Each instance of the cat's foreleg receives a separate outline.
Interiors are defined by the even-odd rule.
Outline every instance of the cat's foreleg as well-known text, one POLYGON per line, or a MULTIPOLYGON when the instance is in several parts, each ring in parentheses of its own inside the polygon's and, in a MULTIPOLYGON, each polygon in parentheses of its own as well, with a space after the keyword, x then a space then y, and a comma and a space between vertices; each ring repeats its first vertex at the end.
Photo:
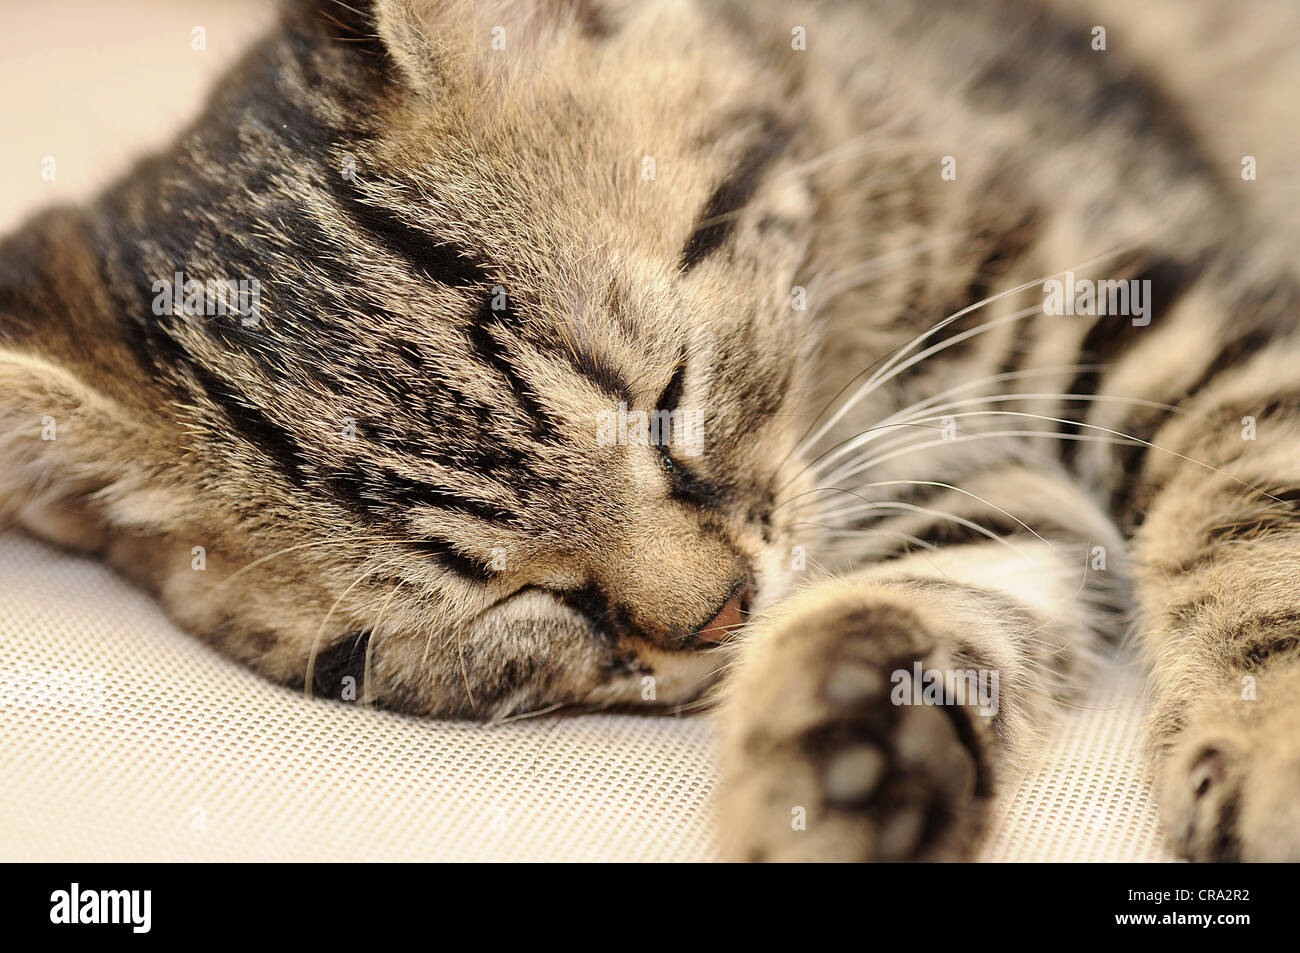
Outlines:
MULTIPOLYGON (((989 797, 1014 762, 1030 751, 1056 700, 1077 688, 1123 598, 1118 535, 1095 506, 1063 477, 1009 465, 967 483, 987 504, 954 492, 943 511, 962 509, 968 522, 1011 523, 1000 539, 956 544, 887 560, 847 576, 816 582, 755 621, 739 654, 722 706, 724 750, 721 820, 727 854, 739 860, 957 859, 969 855, 980 834, 989 797)), ((944 516, 916 516, 905 532, 923 538, 927 518, 938 528, 944 516)))
POLYGON ((1152 709, 1148 735, 1156 756, 1162 820, 1173 846, 1194 860, 1300 860, 1300 508, 1300 378, 1300 351, 1293 347, 1264 353, 1224 374, 1156 433, 1137 492, 1145 517, 1134 538, 1135 590, 1142 616, 1141 641, 1152 669, 1152 709))

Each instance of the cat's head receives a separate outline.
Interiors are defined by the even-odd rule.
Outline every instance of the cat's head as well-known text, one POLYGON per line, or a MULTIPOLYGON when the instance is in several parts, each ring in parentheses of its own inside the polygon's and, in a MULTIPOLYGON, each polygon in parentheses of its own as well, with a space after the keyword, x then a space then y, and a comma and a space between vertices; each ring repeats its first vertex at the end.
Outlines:
MULTIPOLYGON (((184 624, 273 677, 335 695, 353 674, 378 701, 407 710, 492 717, 558 703, 672 703, 693 697, 726 662, 715 643, 789 584, 795 496, 813 332, 800 300, 815 203, 800 167, 812 148, 774 70, 689 3, 499 3, 295 0, 282 31, 238 64, 204 117, 167 156, 141 166, 84 219, 52 219, 8 253, 11 277, 22 254, 48 260, 51 248, 81 248, 97 268, 64 266, 95 289, 101 322, 85 332, 29 332, 27 345, 59 380, 27 388, 22 418, 65 418, 58 441, 24 456, 23 481, 91 493, 110 556, 151 584, 184 624)), ((69 306, 59 293, 26 290, 53 322, 69 306)))

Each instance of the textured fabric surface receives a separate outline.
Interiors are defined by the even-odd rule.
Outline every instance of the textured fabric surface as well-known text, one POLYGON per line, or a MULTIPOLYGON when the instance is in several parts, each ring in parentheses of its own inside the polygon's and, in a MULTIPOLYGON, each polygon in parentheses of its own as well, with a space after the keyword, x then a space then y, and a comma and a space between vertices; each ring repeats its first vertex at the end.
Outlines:
MULTIPOLYGON (((300 693, 272 686, 177 630, 150 599, 98 565, 10 533, 0 543, 0 858, 52 860, 430 860, 713 860, 711 724, 707 718, 596 716, 536 719, 497 727, 415 720, 342 703, 305 699, 300 693)), ((1002 799, 984 856, 991 860, 1149 860, 1163 857, 1136 742, 1139 679, 1118 666, 1103 673, 1102 686, 1081 708, 1065 714, 1040 766, 1002 799)))
POLYGON ((1054 725, 1041 758, 1020 781, 1007 787, 994 812, 994 823, 981 858, 990 861, 1172 861, 1161 839, 1148 767, 1144 759, 1141 741, 1143 680, 1133 661, 1112 661, 1096 673, 1091 689, 1077 707, 1063 711, 1054 725))

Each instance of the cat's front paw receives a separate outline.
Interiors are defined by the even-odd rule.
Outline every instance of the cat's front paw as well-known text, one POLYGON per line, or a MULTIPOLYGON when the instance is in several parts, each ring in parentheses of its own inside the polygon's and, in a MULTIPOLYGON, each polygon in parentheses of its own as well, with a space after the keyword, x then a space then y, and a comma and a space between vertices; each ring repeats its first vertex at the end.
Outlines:
POLYGON ((1162 823, 1175 850, 1192 860, 1217 862, 1236 861, 1300 862, 1300 665, 1288 671, 1265 673, 1190 706, 1183 729, 1166 741, 1158 779, 1162 823))
POLYGON ((877 595, 822 605, 804 600, 800 609, 759 626, 735 676, 724 711, 725 762, 720 805, 725 850, 732 859, 760 861, 817 860, 836 861, 960 859, 969 855, 981 831, 991 784, 989 765, 989 720, 966 705, 927 704, 913 691, 905 704, 899 688, 921 662, 922 670, 933 670, 945 651, 916 615, 890 597, 877 595))

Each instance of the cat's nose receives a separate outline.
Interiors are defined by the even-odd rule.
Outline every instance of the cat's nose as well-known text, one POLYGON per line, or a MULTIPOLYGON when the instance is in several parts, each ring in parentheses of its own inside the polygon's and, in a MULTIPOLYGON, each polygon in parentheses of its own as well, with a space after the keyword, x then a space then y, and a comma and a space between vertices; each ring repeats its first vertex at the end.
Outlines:
POLYGON ((695 638, 699 644, 710 646, 721 645, 736 635, 744 622, 749 600, 749 586, 742 583, 737 586, 711 621, 696 633, 695 638))

